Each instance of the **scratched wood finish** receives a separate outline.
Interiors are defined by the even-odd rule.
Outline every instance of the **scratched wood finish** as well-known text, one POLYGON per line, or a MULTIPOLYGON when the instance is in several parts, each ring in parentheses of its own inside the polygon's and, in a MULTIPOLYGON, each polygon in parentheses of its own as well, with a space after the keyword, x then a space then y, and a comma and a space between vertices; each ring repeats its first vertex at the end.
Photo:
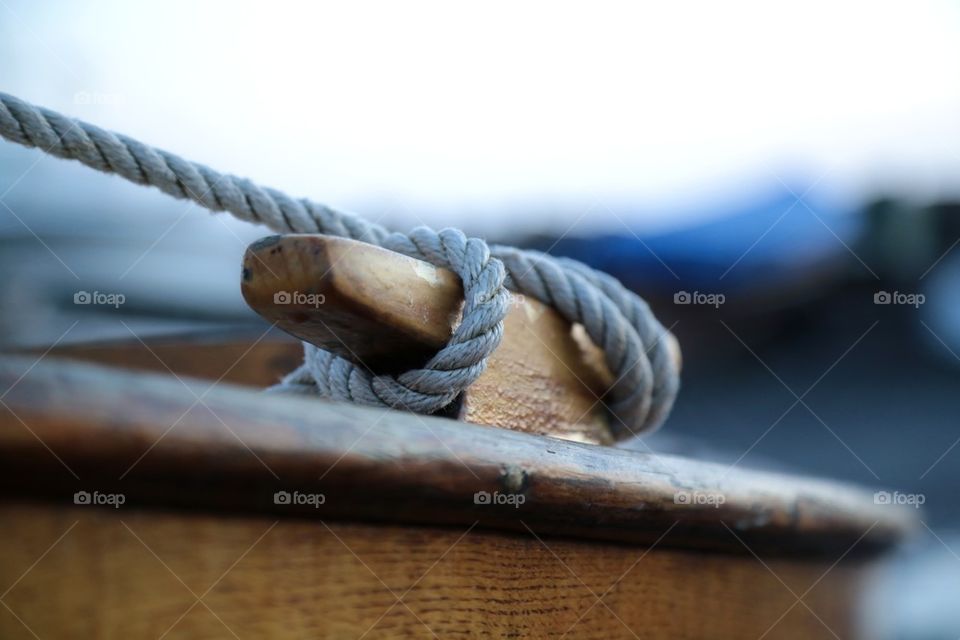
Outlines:
MULTIPOLYGON (((451 271, 377 247, 347 239, 316 235, 285 235, 266 238, 249 246, 243 261, 242 292, 247 303, 264 318, 299 338, 335 352, 376 372, 397 372, 421 365, 446 343, 459 320, 464 294, 459 280, 451 271)), ((604 405, 599 401, 612 378, 596 348, 581 333, 579 339, 555 310, 527 297, 513 296, 500 347, 488 360, 488 370, 465 392, 458 417, 464 421, 595 443, 609 443, 612 439, 604 405)), ((680 356, 674 340, 669 335, 674 350, 680 356)))
POLYGON ((301 517, 318 517, 316 509, 279 507, 272 500, 277 490, 325 493, 325 513, 338 518, 458 525, 479 521, 483 527, 523 532, 527 523, 543 532, 644 544, 651 542, 668 526, 676 525, 667 544, 745 554, 741 540, 755 550, 786 555, 832 555, 852 547, 854 556, 882 551, 904 536, 915 522, 913 510, 874 503, 870 492, 830 483, 695 462, 672 456, 624 451, 435 418, 305 398, 276 396, 224 383, 211 387, 208 382, 118 370, 48 358, 36 363, 34 359, 6 358, 0 361, 0 388, 9 388, 0 411, 0 492, 66 500, 76 490, 122 491, 132 505, 162 505, 226 511, 294 513, 301 517), (523 507, 477 505, 474 497, 478 491, 523 495, 523 507), (696 494, 723 496, 723 504, 696 501, 696 494))
POLYGON ((525 531, 512 536, 463 527, 448 529, 367 525, 254 517, 219 518, 208 515, 8 503, 0 507, 5 542, 0 547, 0 585, 11 586, 0 609, 0 637, 9 639, 118 638, 212 639, 216 638, 339 639, 490 637, 495 638, 672 639, 804 639, 859 637, 852 621, 859 576, 857 563, 808 562, 733 556, 563 540, 525 531))

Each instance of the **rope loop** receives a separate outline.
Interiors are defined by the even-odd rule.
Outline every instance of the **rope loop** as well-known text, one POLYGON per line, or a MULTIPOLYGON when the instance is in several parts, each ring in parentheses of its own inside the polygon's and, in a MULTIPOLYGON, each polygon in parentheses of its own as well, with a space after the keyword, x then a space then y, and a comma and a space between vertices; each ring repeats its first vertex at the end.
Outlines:
POLYGON ((449 404, 484 371, 487 358, 499 345, 503 332, 503 320, 508 310, 509 294, 504 287, 505 273, 502 262, 492 257, 484 240, 466 237, 459 229, 444 229, 438 233, 426 227, 417 227, 409 235, 391 234, 384 243, 385 247, 451 270, 462 279, 464 294, 462 318, 448 342, 422 367, 397 375, 375 375, 361 365, 305 343, 305 363, 281 382, 278 389, 309 393, 312 385, 319 395, 371 405, 388 406, 423 413, 436 412, 449 404))

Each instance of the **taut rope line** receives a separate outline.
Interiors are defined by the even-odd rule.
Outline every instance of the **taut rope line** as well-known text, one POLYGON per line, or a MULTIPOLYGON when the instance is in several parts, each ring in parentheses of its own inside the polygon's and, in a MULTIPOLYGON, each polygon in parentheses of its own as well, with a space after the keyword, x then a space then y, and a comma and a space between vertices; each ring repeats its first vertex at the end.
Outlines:
POLYGON ((243 221, 264 224, 276 232, 319 233, 361 240, 453 270, 463 281, 465 297, 462 319, 450 340, 425 366, 396 376, 374 375, 363 367, 304 342, 305 363, 285 378, 279 388, 377 406, 387 406, 421 412, 435 412, 450 403, 483 372, 487 358, 500 343, 509 288, 553 307, 569 322, 582 324, 591 340, 604 351, 606 362, 616 380, 603 401, 612 413, 611 428, 639 433, 657 428, 672 408, 679 384, 677 367, 670 354, 665 330, 652 314, 647 304, 611 277, 575 261, 512 247, 488 244, 452 228, 437 232, 423 226, 403 235, 351 214, 258 185, 249 180, 217 171, 121 135, 0 93, 0 137, 62 158, 76 160, 99 171, 117 174, 134 183, 153 186, 176 198, 193 201, 212 211, 227 211, 243 221))

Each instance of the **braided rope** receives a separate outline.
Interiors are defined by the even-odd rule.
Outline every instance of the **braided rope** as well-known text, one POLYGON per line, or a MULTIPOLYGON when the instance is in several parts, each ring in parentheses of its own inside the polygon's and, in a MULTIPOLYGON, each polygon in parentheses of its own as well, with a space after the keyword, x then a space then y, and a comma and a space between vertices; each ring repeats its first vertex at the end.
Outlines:
POLYGON ((429 413, 448 405, 484 371, 487 357, 499 346, 509 299, 505 286, 553 307, 569 322, 582 324, 591 340, 601 348, 616 381, 603 399, 613 416, 612 429, 634 433, 656 429, 669 413, 678 390, 679 376, 662 327, 644 301, 608 275, 575 261, 507 246, 494 246, 450 228, 439 232, 420 226, 408 234, 395 233, 352 214, 260 186, 247 179, 222 173, 129 138, 0 93, 0 137, 59 157, 78 161, 101 172, 117 174, 132 182, 155 187, 176 198, 190 200, 212 211, 227 211, 242 220, 262 224, 277 232, 318 233, 350 238, 381 246, 452 270, 463 280, 465 302, 461 322, 448 342, 424 367, 395 376, 373 375, 363 367, 304 342, 305 363, 285 378, 278 388, 377 406, 387 406, 429 413))

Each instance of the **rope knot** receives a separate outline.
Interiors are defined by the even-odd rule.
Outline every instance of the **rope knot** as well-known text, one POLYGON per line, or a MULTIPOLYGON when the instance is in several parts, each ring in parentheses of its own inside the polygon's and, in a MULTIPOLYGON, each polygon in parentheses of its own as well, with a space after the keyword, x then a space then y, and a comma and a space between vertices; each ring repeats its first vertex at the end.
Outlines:
POLYGON ((499 346, 503 332, 503 320, 508 310, 509 294, 504 285, 506 271, 501 261, 493 257, 486 242, 478 238, 469 238, 459 230, 447 228, 437 232, 427 227, 417 227, 408 234, 392 233, 384 239, 383 245, 387 248, 453 271, 462 281, 464 299, 461 319, 447 343, 423 367, 395 375, 376 375, 364 366, 309 345, 305 345, 305 364, 281 381, 280 389, 309 390, 302 387, 313 385, 319 395, 425 413, 433 413, 447 406, 484 372, 488 356, 499 346))

